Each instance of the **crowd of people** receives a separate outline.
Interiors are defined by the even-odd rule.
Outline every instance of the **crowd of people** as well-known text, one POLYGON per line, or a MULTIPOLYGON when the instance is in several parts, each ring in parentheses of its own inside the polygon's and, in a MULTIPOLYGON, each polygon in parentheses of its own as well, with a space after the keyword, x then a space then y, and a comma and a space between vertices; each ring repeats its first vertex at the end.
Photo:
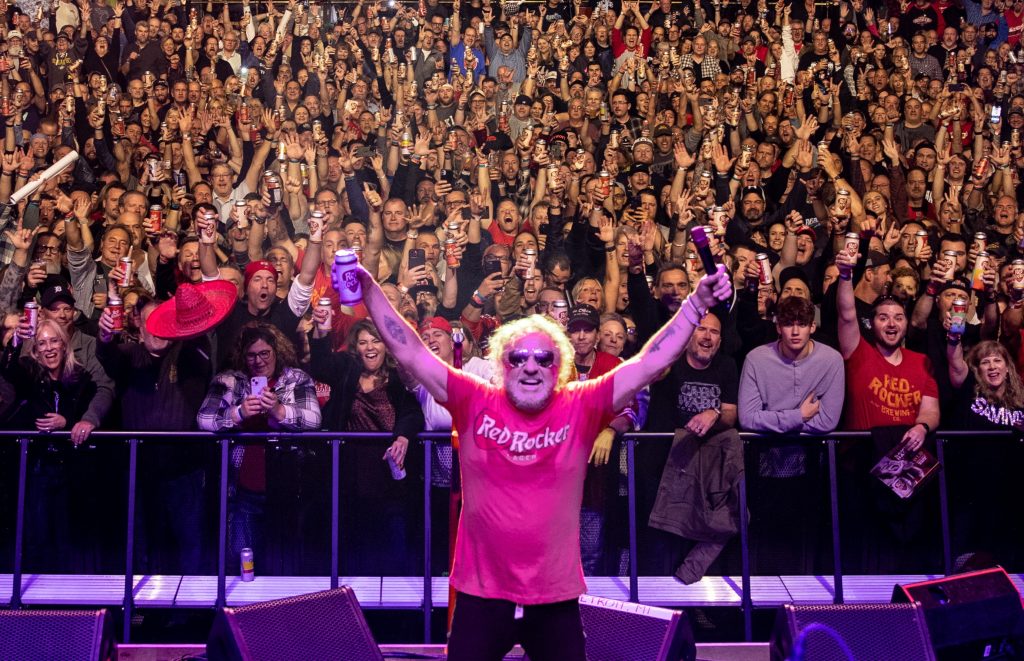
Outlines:
MULTIPOLYGON (((642 570, 695 581, 711 568, 736 527, 735 484, 745 467, 736 429, 781 434, 871 429, 876 442, 840 448, 845 520, 865 533, 847 535, 851 569, 919 569, 933 557, 930 490, 902 500, 870 481, 871 465, 899 442, 912 451, 933 446, 936 429, 1013 429, 1024 423, 1021 338, 1024 290, 1024 215, 1018 212, 1024 119, 1023 0, 854 0, 833 5, 758 1, 470 2, 208 3, 167 0, 1 2, 0 111, 4 124, 0 199, 5 200, 73 149, 81 158, 0 216, 4 350, 0 363, 0 404, 6 429, 70 432, 71 442, 41 439, 31 449, 29 550, 40 569, 74 562, 94 569, 102 530, 81 525, 120 490, 124 463, 88 441, 93 430, 388 432, 388 445, 346 443, 341 484, 354 506, 342 508, 346 573, 416 573, 418 432, 451 428, 451 415, 394 363, 364 305, 342 305, 329 274, 337 249, 351 249, 437 356, 488 380, 488 341, 506 322, 546 314, 567 333, 574 379, 596 378, 639 351, 682 303, 704 273, 691 230, 706 227, 715 258, 731 272, 735 295, 702 317, 681 361, 619 412, 595 439, 580 520, 584 569, 595 574, 621 571, 622 434, 634 431, 681 432, 672 444, 644 443, 636 451, 642 570), (85 482, 105 475, 101 490, 85 482)), ((252 547, 269 571, 322 573, 330 451, 253 442, 237 445, 231 455, 230 550, 252 547)), ((748 476, 754 488, 755 571, 770 573, 820 570, 821 451, 810 445, 758 445, 748 476)), ((203 445, 162 443, 143 454, 147 552, 186 569, 200 567, 212 471, 203 445)), ((968 498, 954 511, 958 549, 996 554, 1006 546, 968 498)), ((1010 498, 1012 463, 1000 448, 957 458, 987 475, 988 499, 1010 498)), ((429 478, 442 495, 452 482, 452 450, 440 447, 429 478)), ((436 522, 447 521, 447 501, 439 496, 436 522)))

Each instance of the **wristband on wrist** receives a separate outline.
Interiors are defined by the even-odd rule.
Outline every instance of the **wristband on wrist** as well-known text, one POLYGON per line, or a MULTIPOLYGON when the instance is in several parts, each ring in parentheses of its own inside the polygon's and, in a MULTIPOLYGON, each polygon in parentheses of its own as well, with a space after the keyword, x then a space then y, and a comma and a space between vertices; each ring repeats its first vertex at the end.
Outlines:
POLYGON ((695 327, 699 326, 702 315, 698 314, 696 308, 690 303, 690 299, 688 298, 681 304, 680 311, 685 320, 695 327), (691 313, 697 317, 695 319, 691 317, 691 313))

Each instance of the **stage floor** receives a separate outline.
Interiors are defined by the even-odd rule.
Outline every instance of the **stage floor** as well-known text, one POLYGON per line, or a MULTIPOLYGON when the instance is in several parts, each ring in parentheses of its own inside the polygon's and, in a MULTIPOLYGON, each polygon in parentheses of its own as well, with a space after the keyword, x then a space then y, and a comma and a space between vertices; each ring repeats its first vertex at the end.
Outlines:
MULTIPOLYGON (((205 645, 129 645, 118 645, 118 661, 180 661, 205 654, 205 645)), ((697 643, 697 661, 768 661, 769 657, 768 643, 713 643, 703 644, 697 643)), ((402 659, 406 661, 411 658, 431 659, 440 660, 444 659, 444 648, 440 645, 381 645, 385 659, 402 659)), ((522 659, 522 651, 517 647, 512 653, 506 657, 507 661, 522 659)))
MULTIPOLYGON (((121 606, 124 594, 124 577, 120 575, 45 575, 25 574, 22 582, 23 604, 33 606, 121 606)), ((690 607, 741 606, 741 577, 707 577, 688 587, 669 577, 639 577, 639 601, 646 604, 677 608, 690 607)), ((134 582, 134 604, 141 608, 209 608, 216 601, 217 581, 215 576, 137 575, 134 582)), ((752 600, 755 607, 770 608, 786 603, 807 604, 832 603, 835 595, 832 576, 754 576, 752 580, 752 600)), ((419 577, 340 577, 339 584, 352 586, 363 609, 420 609, 423 604, 423 579, 419 577)), ((230 607, 330 589, 329 577, 258 576, 250 583, 233 576, 227 578, 226 599, 230 607)), ((937 575, 873 575, 869 576, 844 576, 844 603, 889 603, 894 585, 942 577, 937 575)), ((587 579, 589 595, 628 601, 629 585, 627 577, 592 577, 587 579)), ((433 607, 447 607, 448 583, 446 576, 432 579, 433 607)), ((10 604, 12 591, 11 574, 0 574, 0 605, 10 604)), ((1024 574, 1009 574, 1018 590, 1024 591, 1024 574)))

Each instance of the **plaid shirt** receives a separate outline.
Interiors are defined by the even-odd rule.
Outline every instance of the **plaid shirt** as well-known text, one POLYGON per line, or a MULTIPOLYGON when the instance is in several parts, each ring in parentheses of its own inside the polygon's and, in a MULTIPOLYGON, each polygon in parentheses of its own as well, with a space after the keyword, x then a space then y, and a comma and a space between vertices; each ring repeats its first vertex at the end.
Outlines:
MULTIPOLYGON (((285 368, 278 377, 272 389, 285 409, 285 417, 278 423, 267 422, 276 428, 288 431, 313 430, 319 429, 321 424, 321 413, 313 380, 304 371, 294 368, 285 368)), ((235 430, 240 426, 233 419, 234 408, 242 403, 245 397, 251 394, 250 379, 242 372, 229 370, 215 376, 197 416, 197 422, 200 429, 208 431, 220 431, 235 430)))
POLYGON ((714 79, 721 71, 719 60, 706 54, 700 64, 697 64, 693 58, 692 54, 687 53, 682 56, 681 61, 682 68, 689 68, 694 70, 698 82, 705 79, 714 79))
POLYGON ((528 168, 523 168, 517 176, 514 187, 510 186, 502 176, 498 185, 493 188, 495 192, 495 202, 503 196, 512 200, 516 205, 522 218, 528 218, 532 204, 533 198, 533 187, 531 184, 530 172, 528 168))

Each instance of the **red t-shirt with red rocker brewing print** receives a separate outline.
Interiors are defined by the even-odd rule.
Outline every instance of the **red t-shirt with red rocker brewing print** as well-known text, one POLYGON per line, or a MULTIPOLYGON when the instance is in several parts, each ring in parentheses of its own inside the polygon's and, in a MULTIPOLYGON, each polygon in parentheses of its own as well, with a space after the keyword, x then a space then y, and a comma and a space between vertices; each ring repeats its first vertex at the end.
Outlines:
POLYGON ((938 388, 930 369, 930 363, 924 354, 901 348, 902 361, 897 366, 886 360, 875 346, 861 337, 858 346, 845 364, 846 372, 846 408, 843 428, 847 430, 867 430, 877 426, 914 425, 923 396, 938 397, 938 388))
POLYGON ((515 409, 503 390, 466 373, 449 370, 446 408, 450 411, 460 439, 463 504, 451 581, 456 590, 479 597, 508 600, 526 606, 574 599, 586 591, 580 559, 579 517, 588 459, 596 436, 613 419, 611 375, 571 384, 556 392, 546 409, 532 414, 515 409))

